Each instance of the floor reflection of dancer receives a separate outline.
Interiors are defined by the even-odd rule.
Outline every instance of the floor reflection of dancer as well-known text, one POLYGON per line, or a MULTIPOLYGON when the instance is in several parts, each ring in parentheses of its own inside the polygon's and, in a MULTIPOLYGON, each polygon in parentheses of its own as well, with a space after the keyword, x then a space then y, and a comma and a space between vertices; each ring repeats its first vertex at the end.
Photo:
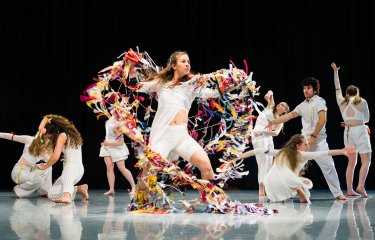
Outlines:
POLYGON ((268 198, 272 201, 284 201, 297 195, 299 196, 301 202, 306 203, 310 203, 309 197, 311 196, 307 186, 306 181, 311 182, 307 178, 299 178, 299 174, 306 164, 308 160, 311 160, 315 158, 324 156, 345 155, 347 156, 355 151, 354 147, 349 146, 339 150, 331 150, 315 152, 307 152, 309 149, 309 145, 306 138, 300 134, 296 134, 290 138, 290 140, 280 150, 270 149, 257 149, 249 151, 239 155, 239 158, 246 158, 254 155, 258 152, 264 152, 275 156, 272 167, 265 177, 264 180, 265 188, 268 198))
POLYGON ((366 100, 360 97, 359 91, 358 87, 351 85, 346 88, 346 93, 344 98, 341 90, 338 73, 340 68, 334 63, 330 64, 334 72, 334 80, 336 91, 336 99, 340 109, 343 120, 343 125, 345 126, 344 139, 345 146, 349 145, 353 145, 357 148, 361 161, 361 167, 359 173, 358 185, 355 192, 353 189, 353 179, 354 171, 357 161, 357 153, 354 161, 349 161, 346 172, 346 176, 347 192, 348 196, 359 196, 360 194, 364 197, 368 197, 365 188, 365 183, 371 162, 372 149, 369 135, 367 131, 367 126, 365 125, 369 120, 370 115, 368 105, 366 100))
POLYGON ((77 239, 77 240, 81 239, 82 235, 82 230, 83 228, 79 216, 75 216, 76 208, 76 206, 74 202, 70 203, 72 204, 64 205, 55 205, 55 206, 51 208, 51 214, 52 218, 56 221, 60 229, 60 235, 59 239, 68 240, 77 239))
POLYGON ((311 239, 308 235, 304 230, 305 227, 311 225, 313 222, 313 215, 310 208, 310 205, 306 204, 301 204, 295 205, 292 201, 285 203, 272 203, 267 205, 267 208, 272 209, 278 209, 278 214, 270 218, 261 218, 257 224, 258 226, 258 230, 254 237, 256 240, 273 239, 311 239))
POLYGON ((124 137, 122 136, 118 137, 118 135, 115 131, 118 121, 119 116, 118 115, 116 109, 111 109, 111 116, 108 120, 105 125, 106 131, 106 135, 105 139, 102 143, 100 151, 100 157, 104 157, 105 164, 106 164, 108 184, 109 184, 109 190, 103 194, 106 196, 115 196, 115 189, 114 191, 115 184, 115 179, 114 166, 116 165, 125 178, 127 179, 131 186, 130 197, 133 198, 135 191, 135 183, 132 174, 125 166, 125 161, 128 157, 129 151, 124 141, 124 137))
POLYGON ((121 216, 115 216, 115 198, 108 198, 109 203, 108 204, 107 211, 105 217, 105 221, 103 225, 103 231, 102 233, 98 233, 98 240, 121 239, 127 239, 127 231, 124 230, 124 218, 121 216))
MULTIPOLYGON (((276 105, 274 101, 273 91, 269 91, 265 96, 267 103, 267 107, 261 112, 257 118, 252 134, 252 144, 254 149, 259 148, 264 148, 268 149, 274 147, 273 137, 279 134, 283 127, 283 123, 277 125, 270 131, 264 128, 268 125, 268 120, 276 119, 276 118, 289 112, 289 107, 287 103, 281 102, 276 105)), ((256 159, 258 167, 258 176, 259 192, 259 196, 266 196, 263 180, 272 165, 273 157, 267 154, 260 153, 256 155, 256 159)))
POLYGON ((52 141, 55 147, 53 154, 49 160, 44 164, 39 164, 38 168, 42 170, 54 165, 60 157, 61 153, 64 153, 64 167, 61 176, 56 180, 52 186, 48 196, 53 202, 71 203, 74 199, 77 192, 82 194, 84 200, 89 198, 88 191, 88 185, 86 184, 75 186, 81 179, 84 172, 84 168, 82 162, 82 153, 81 149, 82 143, 82 139, 80 134, 73 124, 69 120, 62 116, 50 114, 45 116, 41 122, 39 127, 39 131, 44 134, 45 133, 55 136, 52 141))
MULTIPOLYGON (((194 85, 195 79, 190 80, 191 76, 190 69, 190 62, 188 54, 185 52, 176 51, 169 58, 167 66, 159 72, 151 76, 142 83, 142 87, 138 92, 156 92, 158 99, 158 108, 152 124, 150 136, 150 143, 153 150, 159 153, 163 156, 174 160, 180 156, 185 160, 196 166, 200 171, 202 179, 214 179, 214 173, 208 155, 204 150, 188 133, 187 125, 188 121, 188 113, 195 98, 198 97, 205 99, 211 98, 219 96, 219 92, 215 90, 206 88, 196 92, 194 85)), ((146 184, 142 181, 140 181, 140 190, 146 189, 146 184)), ((142 177, 146 176, 145 168, 142 173, 142 177)))
POLYGON ((53 203, 49 201, 45 198, 39 198, 37 201, 37 205, 35 205, 28 199, 18 199, 14 202, 13 211, 9 219, 11 228, 15 232, 19 239, 37 239, 44 240, 51 239, 50 222, 50 210, 53 203))
POLYGON ((42 159, 48 159, 50 154, 52 153, 52 146, 47 135, 34 137, 26 135, 16 135, 12 133, 0 133, 0 138, 18 142, 24 144, 24 149, 20 158, 13 168, 11 175, 12 180, 17 184, 13 189, 16 195, 21 198, 30 196, 35 190, 39 196, 47 196, 48 193, 52 185, 52 168, 50 167, 44 170, 40 170, 34 165, 42 159))

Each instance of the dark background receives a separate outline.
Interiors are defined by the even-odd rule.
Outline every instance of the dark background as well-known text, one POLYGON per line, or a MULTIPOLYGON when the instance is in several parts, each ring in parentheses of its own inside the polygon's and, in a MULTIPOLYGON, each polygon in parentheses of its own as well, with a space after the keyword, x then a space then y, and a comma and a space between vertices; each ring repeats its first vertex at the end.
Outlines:
MULTIPOLYGON (((106 171, 103 159, 98 157, 100 144, 105 135, 103 119, 97 121, 91 109, 79 101, 79 95, 84 88, 93 83, 92 79, 98 71, 112 64, 123 51, 139 46, 141 51, 147 51, 158 65, 165 65, 169 55, 176 50, 185 50, 189 53, 193 71, 203 73, 212 72, 221 68, 228 68, 229 60, 233 60, 242 69, 242 59, 247 60, 262 95, 269 89, 274 89, 276 102, 287 101, 292 109, 304 99, 300 81, 309 76, 314 76, 322 82, 321 96, 326 99, 328 108, 328 142, 331 148, 343 148, 343 130, 339 125, 341 118, 335 98, 332 70, 330 64, 333 60, 341 67, 340 74, 342 88, 352 83, 361 89, 361 94, 368 102, 371 110, 374 103, 374 94, 369 84, 375 75, 375 26, 374 1, 352 1, 344 4, 339 0, 289 1, 197 1, 103 1, 75 0, 55 1, 7 0, 1 3, 0 13, 1 33, 0 96, 1 116, 0 131, 34 135, 43 115, 51 113, 63 115, 73 121, 84 138, 83 156, 85 174, 81 182, 89 183, 90 188, 107 188, 106 171)), ((0 189, 11 189, 14 184, 10 177, 10 172, 21 154, 23 145, 0 139, 1 159, 0 189)), ((251 174, 242 179, 230 182, 231 187, 253 189, 257 187, 257 162, 252 158, 245 163, 251 174)), ((276 148, 292 135, 301 131, 300 117, 285 124, 285 134, 275 138, 276 148)), ((316 188, 327 188, 323 175, 313 160, 307 174, 313 181, 316 188)), ((335 157, 336 168, 340 178, 341 186, 345 188, 345 171, 347 160, 343 157, 335 157)), ((375 188, 374 167, 371 165, 366 188, 375 188)), ((127 181, 117 172, 116 188, 129 188, 127 181)), ((139 172, 133 166, 137 160, 132 157, 125 162, 134 175, 139 172)), ((54 173, 57 177, 61 163, 57 163, 54 173)), ((354 183, 356 188, 359 163, 357 167, 354 183)), ((212 162, 216 167, 217 161, 212 157, 212 162)), ((373 128, 371 121, 368 125, 373 128)))

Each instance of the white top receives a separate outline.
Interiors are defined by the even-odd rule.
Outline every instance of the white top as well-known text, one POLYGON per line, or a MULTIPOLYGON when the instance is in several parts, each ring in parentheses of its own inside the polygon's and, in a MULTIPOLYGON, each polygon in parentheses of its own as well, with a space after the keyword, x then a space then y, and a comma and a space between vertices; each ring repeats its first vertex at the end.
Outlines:
MULTIPOLYGON (((302 133, 304 136, 308 136, 313 133, 314 130, 317 124, 319 119, 318 114, 321 110, 322 111, 328 112, 327 111, 326 101, 318 95, 314 95, 313 97, 308 100, 310 101, 305 100, 296 107, 296 108, 292 111, 297 113, 301 116, 302 122, 302 133)), ((321 130, 316 137, 321 138, 326 138, 326 132, 325 123, 321 130)))
POLYGON ((116 117, 112 117, 108 119, 105 124, 106 134, 105 139, 107 140, 114 141, 121 138, 123 139, 124 137, 121 135, 119 138, 118 134, 115 133, 114 128, 117 126, 118 122, 115 118, 116 117))
POLYGON ((350 97, 348 104, 341 104, 341 103, 344 99, 341 89, 339 81, 338 71, 334 71, 334 79, 336 90, 336 99, 338 104, 340 108, 341 114, 344 121, 344 122, 352 120, 362 121, 360 122, 367 123, 369 120, 369 110, 368 105, 366 100, 362 98, 360 103, 356 105, 354 105, 353 101, 355 97, 350 97))
MULTIPOLYGON (((73 165, 78 166, 83 168, 82 157, 82 151, 81 146, 78 146, 78 148, 67 147, 65 145, 62 151, 64 155, 64 167, 73 165)), ((69 142, 69 136, 68 138, 67 145, 69 142)))
POLYGON ((166 128, 170 123, 178 112, 180 109, 185 109, 188 113, 195 98, 199 97, 204 99, 215 98, 219 96, 219 92, 217 90, 205 88, 199 89, 195 89, 196 78, 192 78, 190 81, 183 82, 179 85, 174 86, 173 88, 167 88, 170 84, 168 83, 164 85, 158 84, 157 85, 158 79, 148 82, 142 82, 142 87, 137 92, 157 92, 158 107, 151 127, 150 140, 151 145, 157 143, 160 138, 163 134, 166 128))
POLYGON ((256 120, 255 126, 253 130, 254 131, 264 131, 269 122, 267 121, 275 119, 272 109, 266 108, 258 115, 258 116, 256 120))

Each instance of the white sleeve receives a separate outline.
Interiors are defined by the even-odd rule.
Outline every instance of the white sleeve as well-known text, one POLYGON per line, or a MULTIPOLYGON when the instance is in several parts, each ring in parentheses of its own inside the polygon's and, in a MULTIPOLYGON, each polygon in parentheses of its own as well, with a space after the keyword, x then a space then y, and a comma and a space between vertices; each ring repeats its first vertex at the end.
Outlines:
POLYGON ((275 149, 260 148, 256 148, 255 150, 254 148, 255 154, 263 154, 261 153, 267 154, 273 156, 277 155, 277 153, 281 150, 275 149))
POLYGON ((203 99, 204 100, 206 100, 210 98, 216 98, 220 96, 220 94, 218 90, 216 89, 204 88, 199 91, 198 92, 197 97, 199 97, 203 99))
POLYGON ((329 151, 327 150, 325 151, 308 152, 300 151, 302 158, 303 161, 306 161, 310 160, 320 157, 327 156, 329 155, 329 151))
POLYGON ((362 98, 362 102, 364 102, 361 104, 364 104, 364 123, 368 123, 370 119, 370 114, 367 102, 366 100, 362 98))
POLYGON ((153 79, 155 80, 144 82, 140 82, 141 86, 141 88, 135 91, 140 92, 146 93, 149 92, 156 92, 158 88, 158 83, 159 79, 153 79))
POLYGON ((335 85, 336 99, 339 106, 340 104, 344 98, 342 94, 342 91, 340 85, 338 71, 334 71, 334 83, 335 85))
POLYGON ((25 144, 27 143, 31 143, 32 142, 34 138, 32 136, 24 135, 17 135, 10 133, 6 133, 0 132, 0 138, 7 139, 7 140, 11 140, 25 144), (12 138, 13 135, 13 140, 12 138))

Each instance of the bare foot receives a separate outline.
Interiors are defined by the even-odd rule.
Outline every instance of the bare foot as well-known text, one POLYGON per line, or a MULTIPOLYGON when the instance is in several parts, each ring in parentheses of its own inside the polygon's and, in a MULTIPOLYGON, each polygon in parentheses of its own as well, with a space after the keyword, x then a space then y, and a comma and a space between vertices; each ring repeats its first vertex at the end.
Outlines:
POLYGON ((52 199, 50 200, 54 202, 57 203, 61 203, 70 204, 72 202, 70 197, 60 197, 62 198, 52 199))
POLYGON ((263 183, 259 183, 259 196, 266 196, 265 189, 265 187, 263 183))
POLYGON ((77 192, 82 194, 83 200, 88 200, 89 198, 88 189, 88 185, 86 184, 81 185, 77 186, 77 192))
POLYGON ((108 191, 103 194, 104 196, 113 197, 115 194, 115 192, 111 190, 108 191))
POLYGON ((129 193, 129 196, 131 200, 133 200, 135 196, 136 190, 135 186, 134 188, 133 186, 132 189, 129 193))
POLYGON ((344 201, 349 199, 343 195, 340 195, 336 197, 336 200, 343 200, 344 201))
POLYGON ((369 198, 369 196, 364 188, 360 187, 357 187, 356 191, 364 198, 369 198))
POLYGON ((358 192, 352 191, 347 191, 347 196, 350 197, 358 197, 361 195, 357 193, 358 192))

